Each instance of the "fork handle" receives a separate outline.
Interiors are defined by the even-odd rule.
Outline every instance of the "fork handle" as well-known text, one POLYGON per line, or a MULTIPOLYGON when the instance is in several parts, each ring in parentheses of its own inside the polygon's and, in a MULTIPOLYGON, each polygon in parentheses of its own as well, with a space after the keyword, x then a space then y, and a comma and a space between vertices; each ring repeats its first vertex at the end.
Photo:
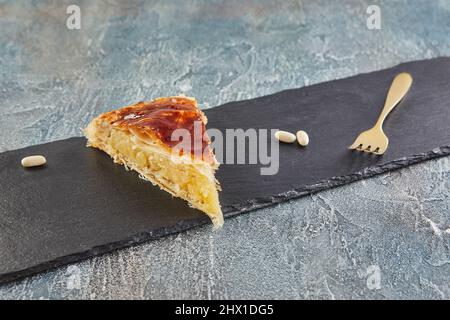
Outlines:
POLYGON ((394 79, 390 87, 385 103, 384 107, 381 113, 375 126, 381 128, 382 128, 383 123, 387 116, 394 108, 405 96, 411 86, 413 80, 412 76, 408 73, 399 73, 394 79))

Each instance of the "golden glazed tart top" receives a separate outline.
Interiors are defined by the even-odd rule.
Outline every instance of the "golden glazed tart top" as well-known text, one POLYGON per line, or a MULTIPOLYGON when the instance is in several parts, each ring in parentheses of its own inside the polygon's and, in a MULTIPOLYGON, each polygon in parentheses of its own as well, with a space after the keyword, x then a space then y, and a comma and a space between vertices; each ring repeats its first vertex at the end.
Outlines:
MULTIPOLYGON (((151 141, 156 138, 169 148, 173 148, 179 144, 181 140, 171 138, 173 133, 176 129, 184 129, 188 131, 190 135, 190 153, 197 158, 201 157, 201 160, 212 163, 216 162, 215 158, 209 146, 210 142, 209 138, 206 133, 206 118, 200 109, 198 109, 195 99, 184 97, 169 97, 167 98, 161 98, 148 102, 142 102, 103 114, 100 119, 108 122, 111 126, 125 129, 131 131, 145 141, 151 141)), ((186 150, 180 150, 180 156, 186 150)))

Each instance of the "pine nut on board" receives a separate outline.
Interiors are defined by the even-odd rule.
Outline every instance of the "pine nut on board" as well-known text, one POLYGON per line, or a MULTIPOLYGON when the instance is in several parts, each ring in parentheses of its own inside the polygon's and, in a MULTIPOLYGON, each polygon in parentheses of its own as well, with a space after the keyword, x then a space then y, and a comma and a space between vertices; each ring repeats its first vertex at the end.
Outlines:
POLYGON ((32 167, 44 165, 46 163, 46 159, 44 156, 40 155, 32 155, 34 156, 29 156, 22 159, 21 162, 22 166, 25 167, 32 167))
POLYGON ((289 132, 285 131, 277 131, 275 134, 275 138, 280 141, 287 143, 292 143, 296 140, 296 136, 293 134, 289 132))
POLYGON ((307 133, 304 131, 301 130, 297 131, 296 135, 298 143, 302 146, 307 146, 309 143, 309 137, 307 133))

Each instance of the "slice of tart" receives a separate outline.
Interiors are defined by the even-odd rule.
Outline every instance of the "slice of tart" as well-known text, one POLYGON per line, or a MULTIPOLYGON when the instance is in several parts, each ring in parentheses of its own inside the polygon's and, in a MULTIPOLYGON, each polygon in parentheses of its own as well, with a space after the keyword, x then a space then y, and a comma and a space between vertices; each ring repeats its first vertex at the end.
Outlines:
POLYGON ((210 140, 206 132, 207 118, 198 107, 195 99, 176 96, 161 98, 148 102, 141 102, 102 114, 94 119, 90 123, 83 131, 88 140, 88 145, 102 150, 111 156, 115 162, 137 171, 141 177, 149 181, 175 196, 186 200, 191 206, 200 210, 207 214, 212 221, 215 228, 221 227, 223 223, 223 218, 218 195, 220 187, 214 175, 219 165, 210 147, 210 140))

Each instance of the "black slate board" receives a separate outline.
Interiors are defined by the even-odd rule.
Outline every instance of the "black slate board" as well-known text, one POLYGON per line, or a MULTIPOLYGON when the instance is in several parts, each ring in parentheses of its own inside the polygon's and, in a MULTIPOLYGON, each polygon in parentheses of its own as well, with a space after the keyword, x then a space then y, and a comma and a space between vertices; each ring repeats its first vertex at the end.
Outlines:
MULTIPOLYGON (((298 89, 289 90, 252 100, 229 103, 223 107, 207 110, 210 128, 280 128, 294 132, 300 127, 310 134, 311 144, 304 150, 295 145, 280 145, 280 171, 274 176, 259 176, 260 165, 223 165, 217 174, 222 186, 221 200, 226 217, 346 183, 450 153, 450 57, 430 60, 407 63, 390 69, 298 89), (368 128, 374 123, 381 109, 389 86, 394 76, 403 71, 411 73, 415 81, 406 99, 393 112, 383 127, 390 139, 390 145, 386 155, 380 157, 346 150, 360 131, 368 128)), ((184 201, 176 199, 138 178, 137 173, 125 171, 123 167, 114 164, 106 154, 86 147, 84 138, 69 139, 7 152, 0 155, 0 282, 6 282, 64 264, 180 231, 209 222, 204 215, 188 207, 184 201), (31 154, 45 154, 49 163, 43 168, 24 169, 19 164, 22 157, 31 154)))

